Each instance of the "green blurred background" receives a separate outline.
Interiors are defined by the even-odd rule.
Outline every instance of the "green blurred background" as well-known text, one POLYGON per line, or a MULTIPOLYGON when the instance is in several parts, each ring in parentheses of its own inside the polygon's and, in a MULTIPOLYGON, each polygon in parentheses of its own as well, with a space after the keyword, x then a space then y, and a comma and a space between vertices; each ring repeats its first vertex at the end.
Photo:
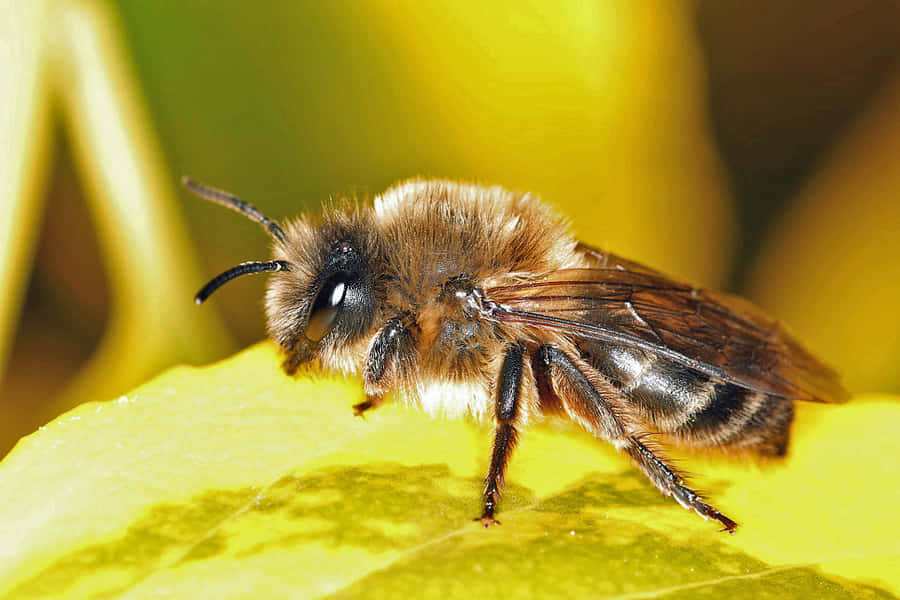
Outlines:
MULTIPOLYGON (((567 213, 582 238, 704 284, 746 293, 791 325, 804 341, 842 371, 853 391, 897 391, 900 315, 900 97, 896 67, 900 51, 900 6, 896 1, 704 2, 413 2, 59 1, 44 4, 29 51, 52 49, 31 63, 15 57, 24 78, 36 68, 41 72, 34 97, 42 106, 27 136, 47 139, 31 161, 35 184, 2 202, 30 213, 2 244, 22 248, 16 274, 0 293, 12 316, 0 394, 0 454, 51 417, 81 400, 108 400, 171 364, 210 362, 265 336, 261 308, 264 276, 235 281, 200 310, 192 305, 190 293, 211 276, 243 260, 267 258, 267 238, 255 223, 174 190, 184 173, 247 198, 272 218, 287 218, 336 194, 372 196, 400 179, 421 175, 471 180, 536 192, 567 213), (112 80, 123 89, 137 133, 123 126, 123 143, 156 149, 136 164, 171 186, 155 196, 174 198, 169 220, 143 220, 99 183, 127 175, 85 141, 119 133, 118 124, 87 116, 93 98, 84 73, 103 70, 106 57, 125 69, 112 80), (124 294, 115 256, 130 240, 104 234, 123 225, 184 231, 170 257, 141 250, 143 260, 186 280, 160 287, 165 278, 145 281, 147 294, 124 294), (112 325, 143 320, 147 323, 96 355, 112 325), (100 32, 95 62, 88 58, 92 27, 100 32), (158 315, 146 307, 160 303, 154 292, 167 297, 158 315)), ((5 2, 0 11, 22 21, 16 3, 5 2)))

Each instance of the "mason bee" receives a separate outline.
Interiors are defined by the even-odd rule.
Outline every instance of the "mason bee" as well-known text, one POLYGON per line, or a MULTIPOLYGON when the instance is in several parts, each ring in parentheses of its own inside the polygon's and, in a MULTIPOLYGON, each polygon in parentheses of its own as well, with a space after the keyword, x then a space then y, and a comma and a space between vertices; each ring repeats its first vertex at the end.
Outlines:
POLYGON ((196 295, 198 305, 228 280, 250 273, 277 272, 269 281, 265 302, 269 335, 284 351, 283 369, 290 375, 307 366, 361 375, 367 399, 352 408, 357 416, 378 407, 392 391, 434 415, 471 416, 493 422, 493 444, 482 497, 483 511, 478 520, 486 527, 494 523, 507 463, 524 426, 544 415, 562 415, 625 453, 662 493, 732 533, 738 525, 695 492, 662 452, 658 440, 689 448, 710 448, 775 457, 786 454, 794 400, 836 403, 848 398, 835 373, 809 354, 775 321, 741 298, 692 286, 637 263, 578 242, 557 213, 531 195, 446 181, 414 180, 397 185, 375 198, 373 206, 346 200, 326 208, 321 216, 304 215, 281 226, 241 199, 184 178, 184 184, 194 194, 237 211, 262 225, 273 239, 273 261, 243 263, 210 280, 196 295))

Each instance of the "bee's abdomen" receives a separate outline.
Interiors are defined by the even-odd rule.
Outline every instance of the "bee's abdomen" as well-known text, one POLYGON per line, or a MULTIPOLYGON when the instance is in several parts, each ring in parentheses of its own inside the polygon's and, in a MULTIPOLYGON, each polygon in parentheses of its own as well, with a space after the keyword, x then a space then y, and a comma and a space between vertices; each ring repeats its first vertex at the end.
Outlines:
POLYGON ((668 433, 673 437, 690 445, 723 447, 753 450, 765 455, 783 455, 786 451, 790 426, 793 416, 793 406, 790 400, 731 384, 718 382, 714 384, 707 394, 705 405, 698 402, 682 424, 668 433))
POLYGON ((593 356, 592 364, 614 383, 631 404, 638 418, 651 428, 686 446, 744 449, 767 455, 783 455, 786 449, 794 409, 790 400, 722 381, 658 356, 647 354, 633 348, 607 347, 602 356, 593 356))

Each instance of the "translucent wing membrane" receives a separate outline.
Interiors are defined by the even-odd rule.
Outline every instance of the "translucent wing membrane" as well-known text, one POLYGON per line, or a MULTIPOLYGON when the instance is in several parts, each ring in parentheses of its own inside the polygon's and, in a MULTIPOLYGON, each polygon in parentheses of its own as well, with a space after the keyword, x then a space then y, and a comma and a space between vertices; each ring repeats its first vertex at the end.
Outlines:
POLYGON ((727 382, 787 398, 823 402, 842 402, 848 397, 836 373, 813 357, 777 323, 748 302, 734 296, 693 287, 616 256, 588 249, 598 260, 599 268, 562 270, 530 283, 485 289, 486 298, 500 305, 495 314, 497 319, 567 332, 585 343, 592 340, 639 348, 727 382))

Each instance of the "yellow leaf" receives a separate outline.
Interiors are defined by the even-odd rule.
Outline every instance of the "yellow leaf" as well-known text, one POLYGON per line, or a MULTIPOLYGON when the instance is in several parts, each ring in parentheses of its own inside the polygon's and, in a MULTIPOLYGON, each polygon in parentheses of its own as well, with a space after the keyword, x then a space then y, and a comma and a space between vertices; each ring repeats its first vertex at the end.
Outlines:
POLYGON ((900 404, 888 397, 866 397, 842 406, 803 405, 790 460, 761 469, 711 458, 684 458, 717 505, 743 525, 730 537, 662 496, 604 442, 548 424, 529 429, 511 464, 499 526, 485 531, 470 520, 479 514, 479 494, 487 457, 489 429, 463 422, 431 420, 398 404, 379 408, 364 420, 352 417, 351 405, 361 398, 358 382, 293 380, 280 373, 274 348, 261 344, 211 368, 176 368, 115 401, 80 406, 19 443, 0 468, 0 594, 10 598, 147 597, 495 597, 639 598, 684 596, 810 598, 887 597, 900 592, 898 532, 898 446, 895 430, 900 404))

